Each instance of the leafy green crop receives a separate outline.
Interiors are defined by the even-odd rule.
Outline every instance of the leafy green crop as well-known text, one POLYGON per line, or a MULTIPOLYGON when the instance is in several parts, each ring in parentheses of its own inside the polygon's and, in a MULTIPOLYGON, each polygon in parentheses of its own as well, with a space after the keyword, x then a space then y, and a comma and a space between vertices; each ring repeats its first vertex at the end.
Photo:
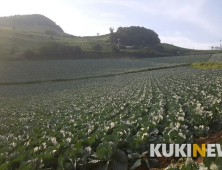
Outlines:
MULTIPOLYGON (((177 63, 188 63, 192 60, 203 60, 206 56, 199 57, 192 59, 186 57, 180 60, 176 57, 156 59, 128 61, 112 61, 113 67, 103 60, 92 61, 75 61, 76 63, 69 61, 56 61, 49 66, 49 62, 17 63, 10 69, 8 62, 4 67, 6 72, 1 73, 1 82, 17 80, 17 82, 42 80, 46 83, 7 85, 0 85, 1 96, 0 101, 0 165, 0 169, 66 169, 91 170, 95 169, 114 170, 119 169, 123 170, 129 168, 134 169, 144 163, 149 167, 157 167, 157 161, 149 156, 149 144, 166 143, 193 143, 193 139, 197 137, 206 136, 210 133, 222 130, 222 112, 221 69, 211 70, 200 70, 189 67, 179 67, 129 73, 130 71, 153 67, 157 65, 164 66, 177 63), (47 82, 51 76, 57 79, 74 77, 81 76, 91 76, 91 78, 71 81, 55 82, 47 82), (97 75, 125 72, 129 72, 113 76, 93 77, 97 75), (88 68, 81 69, 81 65, 88 68), (33 68, 32 74, 28 74, 27 71, 31 72, 33 68), (38 65, 40 71, 36 71, 38 65), (46 74, 41 71, 45 69, 46 74)), ((217 166, 218 161, 205 160, 208 165, 217 166)), ((188 164, 187 168, 193 165, 188 164)))

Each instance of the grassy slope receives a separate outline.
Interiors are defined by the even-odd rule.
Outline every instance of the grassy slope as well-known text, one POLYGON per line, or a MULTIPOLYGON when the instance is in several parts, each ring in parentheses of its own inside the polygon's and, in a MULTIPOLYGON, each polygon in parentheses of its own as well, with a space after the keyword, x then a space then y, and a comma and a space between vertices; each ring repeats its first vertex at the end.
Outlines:
POLYGON ((162 43, 162 46, 165 47, 163 48, 168 50, 177 49, 181 51, 185 51, 190 50, 188 51, 193 51, 195 50, 183 48, 175 46, 170 44, 164 43, 162 43))
POLYGON ((197 54, 206 53, 204 54, 208 53, 211 54, 215 53, 222 52, 222 51, 214 50, 196 50, 183 48, 175 46, 170 44, 164 43, 162 43, 163 46, 165 50, 169 50, 176 49, 181 52, 189 52, 189 54, 197 54))
MULTIPOLYGON (((37 27, 28 28, 28 27, 21 29, 17 28, 14 30, 11 28, 6 28, 0 27, 0 60, 16 58, 20 57, 23 52, 28 49, 38 49, 41 45, 43 42, 50 41, 54 41, 62 43, 69 45, 77 45, 81 47, 83 51, 92 51, 92 46, 95 42, 101 45, 103 49, 103 52, 111 52, 109 41, 109 35, 96 36, 86 37, 80 37, 74 36, 67 34, 58 34, 57 36, 53 36, 53 40, 49 37, 51 36, 44 33, 44 29, 47 30, 52 29, 49 27, 43 27, 35 26, 37 27)), ((165 50, 169 51, 173 49, 179 50, 182 52, 190 53, 194 52, 198 52, 198 51, 182 48, 168 44, 164 43, 162 44, 165 50)), ((127 49, 129 50, 122 50, 124 51, 133 52, 137 52, 140 50, 134 49, 127 49)), ((211 53, 214 51, 208 51, 211 53)))
MULTIPOLYGON (((43 42, 50 41, 54 41, 66 44, 73 45, 77 45, 81 47, 83 51, 90 51, 93 43, 98 43, 102 46, 104 51, 110 51, 109 45, 108 43, 107 45, 109 36, 107 35, 91 37, 77 37, 70 35, 66 34, 55 36, 53 36, 53 39, 50 39, 50 35, 45 34, 37 31, 40 28, 34 29, 31 30, 33 31, 28 31, 17 29, 14 30, 10 28, 4 28, 0 27, 0 58, 12 57, 16 57, 19 53, 23 52, 27 49, 29 49, 38 48, 43 42), (11 53, 14 49, 15 55, 12 55, 11 53)), ((42 26, 41 29, 43 29, 42 26)))

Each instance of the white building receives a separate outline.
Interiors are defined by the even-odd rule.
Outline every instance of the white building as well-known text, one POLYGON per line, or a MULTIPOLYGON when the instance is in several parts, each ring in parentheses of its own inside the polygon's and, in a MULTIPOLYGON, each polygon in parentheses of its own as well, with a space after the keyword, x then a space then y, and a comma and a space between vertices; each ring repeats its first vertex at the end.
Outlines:
POLYGON ((135 47, 131 46, 126 46, 126 49, 133 49, 135 47))

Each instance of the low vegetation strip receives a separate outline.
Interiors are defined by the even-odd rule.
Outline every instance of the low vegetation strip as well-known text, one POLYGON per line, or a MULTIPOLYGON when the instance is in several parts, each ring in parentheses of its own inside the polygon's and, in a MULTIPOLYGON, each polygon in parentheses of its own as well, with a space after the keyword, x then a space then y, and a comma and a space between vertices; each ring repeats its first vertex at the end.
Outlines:
POLYGON ((194 63, 193 62, 192 67, 200 69, 211 69, 222 68, 222 62, 215 62, 217 63, 211 62, 203 62, 201 63, 194 63))
POLYGON ((5 85, 16 85, 31 84, 48 83, 56 82, 69 81, 82 80, 86 79, 101 78, 115 76, 126 74, 136 73, 149 71, 156 70, 172 68, 181 67, 191 65, 189 64, 179 64, 181 65, 166 66, 162 67, 150 68, 138 70, 131 71, 118 73, 102 75, 98 76, 81 77, 77 78, 67 79, 55 79, 51 80, 37 81, 33 81, 17 82, 2 82, 1 81, 0 86, 5 85))

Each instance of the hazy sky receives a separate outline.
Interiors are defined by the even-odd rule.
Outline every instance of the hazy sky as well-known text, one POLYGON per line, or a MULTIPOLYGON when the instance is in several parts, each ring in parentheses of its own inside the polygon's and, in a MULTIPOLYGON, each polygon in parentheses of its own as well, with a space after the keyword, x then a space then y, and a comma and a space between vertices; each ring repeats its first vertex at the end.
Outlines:
POLYGON ((78 36, 95 36, 98 32, 100 35, 109 33, 109 28, 112 27, 116 29, 121 26, 123 27, 130 26, 142 26, 153 30, 158 34, 161 41, 183 47, 198 49, 209 49, 209 46, 219 46, 222 38, 222 0, 141 0, 0 0, 0 16, 6 16, 22 14, 42 14, 56 22, 56 24, 60 25, 66 33, 78 36))

